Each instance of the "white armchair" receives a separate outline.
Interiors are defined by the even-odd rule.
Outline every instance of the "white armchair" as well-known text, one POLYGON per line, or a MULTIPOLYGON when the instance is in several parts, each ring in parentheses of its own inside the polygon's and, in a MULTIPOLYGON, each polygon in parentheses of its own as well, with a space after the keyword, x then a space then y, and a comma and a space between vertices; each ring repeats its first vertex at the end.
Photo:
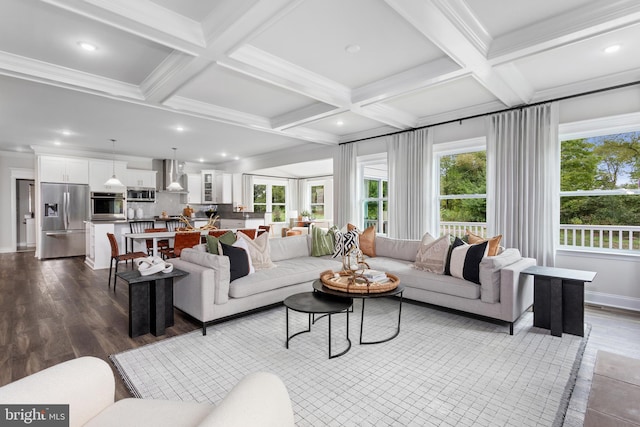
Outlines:
POLYGON ((70 426, 173 426, 223 426, 227 427, 242 426, 263 426, 267 427, 294 426, 294 417, 289 396, 285 386, 277 376, 269 373, 256 373, 246 376, 235 386, 218 406, 202 403, 128 398, 114 403, 115 383, 112 370, 106 362, 94 357, 81 357, 48 368, 0 388, 0 404, 69 404, 70 426))

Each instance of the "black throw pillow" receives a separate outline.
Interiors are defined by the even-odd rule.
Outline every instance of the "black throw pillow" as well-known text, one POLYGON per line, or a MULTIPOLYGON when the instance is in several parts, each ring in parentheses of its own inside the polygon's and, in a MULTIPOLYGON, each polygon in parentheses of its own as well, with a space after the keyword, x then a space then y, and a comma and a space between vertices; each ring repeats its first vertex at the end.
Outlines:
POLYGON ((460 238, 456 237, 453 243, 450 245, 444 270, 444 274, 447 275, 451 275, 451 271, 450 267, 451 261, 451 254, 454 248, 460 246, 465 245, 465 244, 460 238))
POLYGON ((228 245, 220 242, 222 249, 222 255, 229 257, 230 263, 230 282, 242 277, 249 275, 249 262, 247 252, 242 248, 228 245))

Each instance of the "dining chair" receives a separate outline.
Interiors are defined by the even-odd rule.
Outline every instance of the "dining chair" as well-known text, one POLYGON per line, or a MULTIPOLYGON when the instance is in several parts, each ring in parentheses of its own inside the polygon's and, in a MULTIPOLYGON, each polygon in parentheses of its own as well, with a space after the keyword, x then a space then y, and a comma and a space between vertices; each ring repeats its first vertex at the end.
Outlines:
POLYGON ((111 254, 109 274, 108 287, 110 288, 113 265, 115 259, 115 272, 113 276, 114 294, 116 290, 116 282, 119 262, 124 261, 133 260, 139 258, 147 257, 147 254, 143 252, 127 252, 123 254, 119 254, 119 248, 115 236, 111 233, 106 233, 111 247, 111 254))
MULTIPOLYGON (((158 240, 157 245, 158 250, 165 249, 170 247, 168 238, 162 240, 158 240)), ((146 239, 147 255, 153 255, 153 239, 146 239)), ((144 230, 145 233, 162 232, 166 232, 169 230, 166 228, 148 228, 144 230)))
POLYGON ((229 229, 219 229, 215 230, 210 230, 208 234, 209 235, 215 237, 220 237, 230 231, 229 229))
MULTIPOLYGON (((145 229, 154 228, 154 221, 150 221, 144 220, 146 221, 132 221, 129 223, 130 227, 130 233, 141 233, 145 232, 145 229)), ((125 252, 129 252, 128 243, 128 238, 125 242, 125 252)), ((132 240, 131 247, 132 252, 134 248, 134 244, 132 240)))
POLYGON ((169 258, 176 258, 180 256, 182 249, 187 248, 191 248, 199 244, 200 244, 200 235, 201 235, 199 231, 192 232, 176 232, 174 239, 174 247, 166 249, 160 252, 166 257, 169 258))
POLYGON ((257 231, 256 229, 239 229, 236 231, 240 231, 241 232, 252 239, 255 239, 257 231))

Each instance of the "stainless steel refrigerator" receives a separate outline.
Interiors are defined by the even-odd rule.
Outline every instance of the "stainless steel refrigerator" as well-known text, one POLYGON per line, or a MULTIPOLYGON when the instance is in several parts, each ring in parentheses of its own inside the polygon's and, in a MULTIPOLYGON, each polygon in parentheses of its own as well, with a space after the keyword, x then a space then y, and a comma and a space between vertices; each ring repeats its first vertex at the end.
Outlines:
POLYGON ((89 221, 90 204, 89 185, 75 184, 41 183, 42 229, 40 243, 40 255, 41 259, 85 255, 85 238, 86 234, 84 221, 89 221))

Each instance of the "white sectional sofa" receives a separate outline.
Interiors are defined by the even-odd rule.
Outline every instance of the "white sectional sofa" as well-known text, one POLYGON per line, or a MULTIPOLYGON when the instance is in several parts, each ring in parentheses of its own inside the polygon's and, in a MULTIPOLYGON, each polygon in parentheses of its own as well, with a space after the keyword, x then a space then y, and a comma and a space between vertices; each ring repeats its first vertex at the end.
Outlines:
MULTIPOLYGON (((312 282, 319 278, 320 273, 327 270, 340 271, 342 262, 329 256, 317 257, 311 256, 312 238, 308 235, 270 239, 270 259, 276 264, 275 268, 258 270, 253 274, 229 282, 229 259, 225 256, 211 254, 194 249, 184 249, 180 258, 172 261, 176 268, 186 271, 190 274, 174 281, 174 306, 202 323, 204 335, 208 323, 263 307, 280 303, 289 295, 312 290, 312 282)), ((508 322, 513 334, 513 323, 533 304, 533 278, 527 275, 520 275, 520 271, 536 263, 534 259, 521 257, 518 249, 506 249, 499 256, 485 257, 480 264, 480 285, 450 276, 437 274, 416 269, 411 266, 415 259, 421 241, 413 240, 399 240, 375 236, 376 256, 366 259, 372 269, 387 271, 397 275, 405 286, 404 297, 408 299, 423 302, 508 322)))

